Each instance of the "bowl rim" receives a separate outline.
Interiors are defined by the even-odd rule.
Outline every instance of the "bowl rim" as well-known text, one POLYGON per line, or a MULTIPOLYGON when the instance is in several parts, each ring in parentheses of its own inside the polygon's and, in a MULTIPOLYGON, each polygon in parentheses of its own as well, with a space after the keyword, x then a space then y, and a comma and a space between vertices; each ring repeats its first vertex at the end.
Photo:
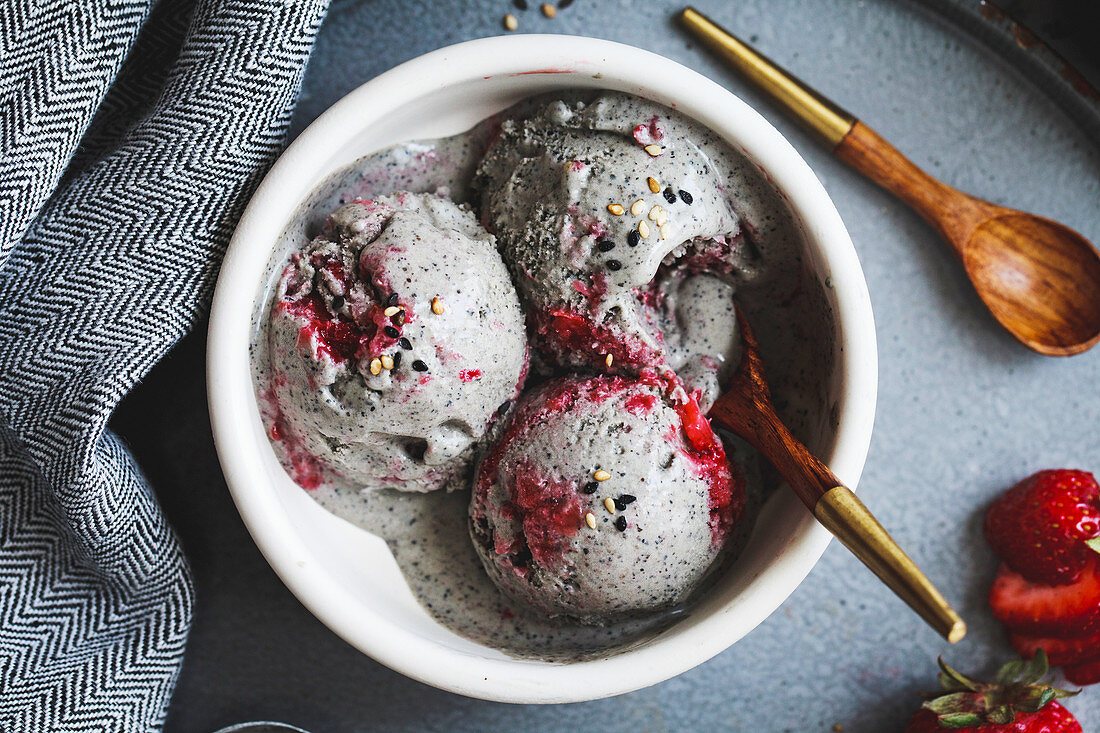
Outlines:
POLYGON ((586 37, 542 34, 516 34, 465 41, 411 59, 354 89, 319 116, 279 157, 258 186, 241 217, 225 255, 213 297, 207 345, 207 389, 214 442, 229 490, 246 526, 262 554, 286 586, 323 623, 349 643, 382 664, 420 682, 463 695, 500 702, 537 703, 577 702, 621 694, 667 680, 704 662, 732 645, 769 616, 802 583, 832 539, 807 511, 783 550, 751 584, 753 591, 732 615, 728 604, 681 633, 605 658, 560 665, 526 660, 479 658, 409 634, 385 617, 364 607, 333 579, 300 560, 310 549, 291 527, 265 483, 255 479, 259 458, 239 437, 256 417, 248 352, 251 320, 259 283, 243 281, 243 271, 259 250, 252 234, 263 221, 295 209, 300 201, 285 192, 283 183, 300 177, 299 169, 315 169, 364 127, 356 112, 380 104, 390 110, 451 84, 504 75, 583 73, 621 80, 676 102, 677 108, 737 143, 770 176, 804 224, 804 233, 832 281, 839 353, 838 428, 832 453, 823 457, 839 477, 855 489, 868 452, 877 394, 877 346, 868 290, 857 254, 841 218, 821 183, 791 144, 762 116, 724 87, 668 58, 629 45, 586 37), (703 119, 727 121, 718 126, 703 119))

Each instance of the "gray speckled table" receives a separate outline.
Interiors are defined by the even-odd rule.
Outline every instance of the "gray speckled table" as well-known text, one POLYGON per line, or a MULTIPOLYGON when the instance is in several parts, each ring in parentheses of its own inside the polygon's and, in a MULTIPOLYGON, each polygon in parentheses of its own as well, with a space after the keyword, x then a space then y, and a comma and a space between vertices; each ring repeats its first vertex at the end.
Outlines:
MULTIPOLYGON (((510 706, 465 699, 409 681, 350 648, 313 618, 278 581, 246 534, 220 476, 206 420, 201 333, 186 340, 122 406, 113 424, 133 447, 181 536, 196 576, 198 604, 190 645, 169 718, 170 731, 206 731, 247 719, 281 719, 314 731, 671 730, 828 731, 835 723, 861 733, 899 730, 918 703, 916 691, 934 686, 934 659, 940 652, 964 669, 988 670, 1011 653, 983 602, 995 561, 980 536, 980 513, 993 495, 1032 470, 1063 465, 1100 470, 1100 438, 1095 413, 1100 404, 1100 350, 1064 361, 1038 357, 1014 343, 983 310, 949 251, 916 216, 835 161, 681 34, 670 21, 678 3, 580 0, 549 21, 533 8, 520 14, 521 30, 595 35, 638 45, 674 58, 720 81, 762 110, 808 159, 839 207, 863 262, 876 315, 880 352, 880 394, 874 438, 860 490, 866 502, 963 612, 973 630, 958 648, 948 649, 837 544, 778 612, 736 646, 689 673, 650 689, 593 703, 543 707, 510 706)), ((928 170, 967 191, 1056 218, 1100 242, 1100 165, 1096 129, 1050 98, 1055 86, 1019 71, 1008 48, 998 52, 921 6, 878 0, 699 0, 699 8, 753 40, 762 50, 854 111, 928 170)), ((500 32, 499 20, 513 6, 506 0, 453 3, 336 2, 322 30, 297 113, 295 133, 346 92, 401 61, 450 43, 500 32)), ((1069 703, 1087 730, 1100 730, 1100 689, 1091 689, 1069 703)), ((946 5, 974 21, 971 2, 946 5)))

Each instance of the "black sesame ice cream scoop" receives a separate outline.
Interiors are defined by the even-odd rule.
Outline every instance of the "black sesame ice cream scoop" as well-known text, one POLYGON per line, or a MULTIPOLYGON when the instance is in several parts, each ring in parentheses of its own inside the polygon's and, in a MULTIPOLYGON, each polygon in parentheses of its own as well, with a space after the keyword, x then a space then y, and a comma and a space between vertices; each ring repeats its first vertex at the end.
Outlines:
POLYGON ((481 227, 470 211, 443 198, 424 194, 398 193, 368 201, 354 201, 334 211, 324 232, 291 260, 279 283, 269 323, 271 387, 266 403, 285 463, 300 485, 312 489, 329 470, 361 487, 429 491, 467 474, 476 445, 494 420, 499 406, 517 396, 527 369, 527 352, 524 320, 515 291, 491 235, 481 227))

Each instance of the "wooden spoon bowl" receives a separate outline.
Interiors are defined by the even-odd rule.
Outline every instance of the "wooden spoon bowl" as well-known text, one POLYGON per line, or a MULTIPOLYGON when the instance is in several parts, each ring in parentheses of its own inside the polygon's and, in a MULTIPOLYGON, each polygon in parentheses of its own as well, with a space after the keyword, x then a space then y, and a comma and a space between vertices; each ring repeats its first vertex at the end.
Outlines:
POLYGON ((1067 356, 1084 352, 1100 341, 1100 255, 1088 240, 1067 226, 1038 216, 992 204, 952 188, 924 172, 862 122, 856 121, 834 150, 835 155, 902 199, 937 229, 959 257, 977 293, 996 320, 1020 342, 1043 355, 1067 356))
POLYGON ((1027 346, 1045 355, 1066 356, 1083 352, 1100 341, 1100 255, 1082 235, 1056 222, 1021 212, 1005 210, 1000 214, 982 221, 963 245, 961 255, 964 266, 979 295, 992 314, 1010 333, 1027 346))

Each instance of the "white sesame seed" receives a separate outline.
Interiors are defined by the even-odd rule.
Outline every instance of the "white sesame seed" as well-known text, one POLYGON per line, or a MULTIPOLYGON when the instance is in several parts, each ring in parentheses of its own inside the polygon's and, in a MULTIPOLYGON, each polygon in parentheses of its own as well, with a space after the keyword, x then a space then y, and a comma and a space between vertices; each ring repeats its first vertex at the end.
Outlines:
POLYGON ((370 362, 369 368, 372 375, 378 375, 382 370, 382 364, 380 359, 376 358, 370 362))
POLYGON ((556 8, 549 3, 543 3, 541 6, 541 10, 544 15, 548 18, 554 18, 556 15, 556 8))
POLYGON ((592 475, 595 480, 600 482, 605 481, 611 478, 611 475, 607 472, 603 470, 598 470, 592 475))
POLYGON ((603 502, 604 506, 609 513, 614 514, 615 512, 615 507, 614 500, 610 497, 606 497, 603 502))
POLYGON ((651 192, 656 193, 660 193, 661 189, 660 185, 655 178, 651 177, 647 177, 647 183, 649 188, 651 192))
POLYGON ((383 369, 388 370, 392 370, 394 367, 394 362, 392 357, 388 355, 384 355, 380 357, 381 365, 383 369))
POLYGON ((667 239, 669 235, 669 228, 668 224, 663 224, 659 230, 661 239, 667 239))
POLYGON ((614 359, 613 355, 609 353, 605 358, 605 363, 607 368, 611 368, 614 359))
POLYGON ((642 238, 647 238, 650 234, 650 230, 649 226, 647 222, 643 220, 638 223, 638 232, 642 238))
POLYGON ((624 214, 625 210, 623 206, 617 203, 613 203, 606 206, 610 213, 616 216, 620 216, 624 214))
POLYGON ((656 221, 659 226, 663 226, 667 224, 668 220, 668 216, 667 211, 662 209, 659 213, 657 217, 656 221))
POLYGON ((630 212, 633 216, 637 216, 641 215, 644 210, 645 202, 641 199, 639 199, 631 205, 630 212))
POLYGON ((661 212, 661 208, 659 205, 655 205, 648 213, 648 218, 653 221, 656 221, 658 217, 661 212))
POLYGON ((506 14, 503 19, 503 25, 506 30, 513 31, 518 28, 518 19, 512 14, 506 14))
POLYGON ((391 306, 386 308, 383 312, 386 317, 391 317, 397 314, 402 309, 398 306, 391 306))
POLYGON ((661 146, 655 144, 645 145, 644 149, 651 157, 656 157, 662 154, 663 150, 661 146))
POLYGON ((431 309, 434 314, 438 315, 442 315, 445 309, 442 303, 438 297, 434 297, 431 302, 431 309))
POLYGON ((585 522, 590 529, 596 529, 596 518, 594 514, 590 512, 586 513, 584 518, 585 522))

